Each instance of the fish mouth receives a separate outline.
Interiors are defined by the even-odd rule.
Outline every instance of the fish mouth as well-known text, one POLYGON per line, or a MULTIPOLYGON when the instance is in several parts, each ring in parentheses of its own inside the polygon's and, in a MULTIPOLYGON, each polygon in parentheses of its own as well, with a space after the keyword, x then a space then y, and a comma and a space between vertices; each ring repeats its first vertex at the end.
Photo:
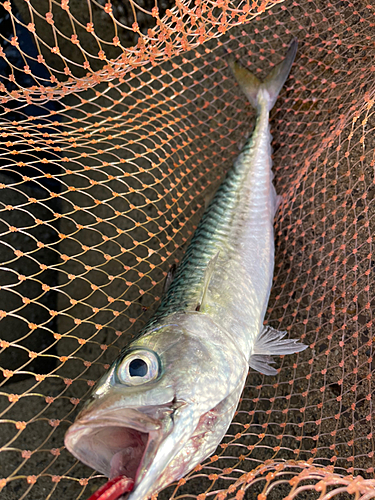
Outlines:
POLYGON ((147 409, 152 414, 152 408, 139 410, 126 408, 103 412, 102 414, 96 412, 91 415, 78 416, 77 420, 68 430, 65 437, 65 444, 67 448, 74 456, 87 465, 100 472, 111 479, 118 476, 125 476, 138 482, 151 461, 159 443, 168 432, 166 428, 171 419, 166 417, 170 416, 173 411, 167 406, 163 408, 157 407, 157 419, 147 414, 147 409))

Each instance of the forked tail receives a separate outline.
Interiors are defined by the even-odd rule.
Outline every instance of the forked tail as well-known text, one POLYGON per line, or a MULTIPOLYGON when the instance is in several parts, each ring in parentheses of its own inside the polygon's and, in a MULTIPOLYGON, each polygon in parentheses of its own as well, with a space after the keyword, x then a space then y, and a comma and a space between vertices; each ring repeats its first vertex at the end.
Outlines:
POLYGON ((284 60, 274 67, 264 80, 262 81, 247 69, 242 66, 235 61, 229 60, 228 62, 237 81, 252 105, 259 112, 261 107, 266 105, 269 112, 276 102, 279 93, 289 75, 297 50, 298 44, 297 39, 293 39, 290 45, 284 60))

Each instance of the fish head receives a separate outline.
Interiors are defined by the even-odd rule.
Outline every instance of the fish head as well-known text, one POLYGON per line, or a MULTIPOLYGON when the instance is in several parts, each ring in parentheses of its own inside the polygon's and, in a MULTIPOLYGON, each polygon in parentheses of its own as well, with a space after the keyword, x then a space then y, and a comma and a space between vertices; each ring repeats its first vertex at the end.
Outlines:
POLYGON ((215 450, 230 423, 238 402, 248 369, 248 365, 233 343, 204 315, 192 315, 186 314, 143 335, 131 343, 115 361, 93 391, 92 396, 65 435, 65 444, 69 451, 84 463, 108 477, 127 476, 135 481, 134 489, 128 500, 136 500, 146 498, 185 474, 215 450))

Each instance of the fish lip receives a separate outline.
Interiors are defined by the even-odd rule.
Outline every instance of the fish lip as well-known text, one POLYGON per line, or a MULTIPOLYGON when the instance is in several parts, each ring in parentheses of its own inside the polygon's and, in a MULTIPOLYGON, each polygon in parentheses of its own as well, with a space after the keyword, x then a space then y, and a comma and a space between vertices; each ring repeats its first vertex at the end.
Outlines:
POLYGON ((111 410, 91 411, 87 416, 86 412, 82 416, 78 415, 77 420, 69 430, 76 426, 82 427, 85 426, 89 426, 93 428, 111 424, 122 427, 126 427, 143 432, 147 432, 159 429, 161 426, 160 421, 156 420, 138 409, 129 408, 121 409, 117 408, 111 410))
MULTIPOLYGON (((121 429, 124 429, 124 436, 126 433, 125 429, 137 431, 142 434, 147 434, 147 441, 144 445, 143 452, 136 469, 135 474, 130 474, 136 483, 141 479, 140 477, 145 461, 152 462, 155 454, 155 444, 160 443, 169 433, 166 428, 169 425, 163 425, 162 419, 149 416, 139 409, 127 408, 123 409, 118 408, 110 410, 88 411, 82 410, 82 416, 78 415, 76 422, 69 428, 65 436, 65 446, 75 457, 90 467, 102 473, 108 477, 111 477, 112 463, 116 453, 102 453, 93 445, 90 449, 90 441, 94 440, 96 431, 107 430, 113 427, 115 432, 121 435, 121 429), (103 458, 106 454, 108 458, 103 458)), ((162 405, 162 413, 172 416, 173 412, 173 404, 172 402, 167 405, 162 405)), ((157 413, 161 406, 143 408, 143 410, 151 412, 154 408, 157 413)), ((173 419, 169 418, 168 423, 173 423, 173 419)), ((123 448, 123 452, 127 448, 123 448)))

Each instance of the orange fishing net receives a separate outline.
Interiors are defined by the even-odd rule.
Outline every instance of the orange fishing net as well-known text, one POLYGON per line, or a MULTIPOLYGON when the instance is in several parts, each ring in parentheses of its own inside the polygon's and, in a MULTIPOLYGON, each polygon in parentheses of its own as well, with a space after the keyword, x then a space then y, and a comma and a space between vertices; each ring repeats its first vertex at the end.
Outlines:
POLYGON ((374 371, 372 321, 375 258, 373 252, 375 177, 374 103, 375 99, 375 7, 369 2, 307 0, 279 2, 268 1, 188 0, 125 0, 17 0, 0 2, 0 365, 2 372, 0 395, 0 484, 2 499, 86 499, 105 479, 77 461, 63 447, 63 437, 80 403, 132 335, 139 330, 158 305, 168 269, 180 260, 207 201, 251 132, 254 116, 226 66, 223 47, 264 76, 284 55, 291 38, 298 37, 299 51, 289 79, 272 113, 275 183, 284 200, 276 218, 276 269, 267 322, 310 345, 304 353, 277 360, 282 368, 275 379, 251 371, 236 417, 217 453, 177 484, 160 493, 159 498, 270 498, 375 498, 372 376, 374 371))

